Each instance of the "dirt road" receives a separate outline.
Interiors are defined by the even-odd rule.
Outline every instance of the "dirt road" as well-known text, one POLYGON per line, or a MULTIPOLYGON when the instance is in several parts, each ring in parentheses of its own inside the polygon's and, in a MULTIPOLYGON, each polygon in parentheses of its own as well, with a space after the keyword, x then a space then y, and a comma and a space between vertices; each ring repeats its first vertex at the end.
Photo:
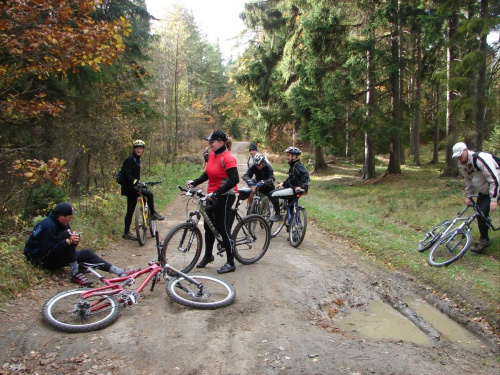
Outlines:
MULTIPOLYGON (((284 232, 272 240, 268 252, 258 263, 246 266, 238 265, 235 272, 223 276, 236 287, 237 296, 234 304, 221 310, 203 311, 189 309, 172 302, 165 293, 165 283, 159 284, 153 292, 145 291, 138 305, 122 310, 118 321, 104 330, 81 334, 67 334, 54 331, 42 322, 40 310, 45 299, 59 291, 73 287, 65 279, 41 286, 31 293, 10 302, 0 316, 3 329, 0 335, 0 374, 28 373, 49 374, 199 374, 207 375, 286 374, 499 374, 498 345, 494 336, 488 336, 480 323, 454 309, 450 301, 438 299, 429 288, 403 275, 379 269, 367 258, 347 243, 334 239, 318 230, 310 220, 305 240, 297 250, 289 246, 284 232), (438 311, 433 305, 466 323, 476 334, 464 330, 438 311)), ((135 242, 121 240, 102 255, 121 266, 144 265, 155 256, 154 241, 150 238, 143 248, 135 242)), ((162 212, 168 218, 158 226, 163 237, 171 227, 185 219, 186 197, 180 197, 162 212)), ((233 149, 243 172, 246 166, 246 143, 236 143, 233 149)), ((216 274, 216 268, 224 264, 225 258, 218 257, 203 272, 216 274)), ((307 196, 301 201, 307 208, 307 196)))

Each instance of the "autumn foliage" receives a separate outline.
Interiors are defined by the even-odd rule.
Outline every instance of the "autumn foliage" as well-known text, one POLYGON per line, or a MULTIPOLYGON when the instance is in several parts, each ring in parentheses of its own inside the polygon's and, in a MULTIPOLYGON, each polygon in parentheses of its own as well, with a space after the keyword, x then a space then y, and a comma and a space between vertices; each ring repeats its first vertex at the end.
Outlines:
POLYGON ((110 65, 125 48, 123 38, 130 34, 131 30, 129 21, 123 17, 112 21, 97 21, 91 16, 101 1, 91 0, 12 0, 0 2, 0 121, 15 122, 48 114, 55 115, 64 109, 64 103, 57 99, 51 100, 46 92, 46 86, 43 82, 51 78, 62 79, 70 72, 75 73, 83 67, 89 67, 95 71, 99 71, 101 66, 110 65))
POLYGON ((65 167, 65 161, 56 158, 48 160, 47 162, 34 159, 30 160, 16 160, 11 171, 8 172, 16 177, 21 177, 26 185, 31 186, 35 185, 40 186, 47 183, 55 185, 60 185, 63 183, 67 170, 65 167))

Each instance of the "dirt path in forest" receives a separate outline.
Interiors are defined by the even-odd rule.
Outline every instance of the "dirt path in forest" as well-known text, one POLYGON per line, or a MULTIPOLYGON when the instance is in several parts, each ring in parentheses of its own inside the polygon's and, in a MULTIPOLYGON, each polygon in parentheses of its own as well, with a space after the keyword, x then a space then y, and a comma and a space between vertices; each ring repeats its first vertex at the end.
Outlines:
MULTIPOLYGON (((484 332, 481 325, 454 308, 452 301, 439 300, 429 288, 406 276, 378 268, 348 243, 333 239, 322 232, 310 220, 305 240, 298 249, 290 248, 284 233, 273 239, 266 255, 256 264, 245 266, 237 264, 237 271, 223 276, 236 287, 237 295, 235 303, 223 309, 212 311, 190 310, 169 300, 162 282, 152 293, 147 289, 142 295, 138 305, 122 310, 118 321, 104 330, 80 334, 66 334, 55 331, 43 323, 40 312, 43 302, 56 292, 73 288, 65 279, 40 286, 30 293, 10 302, 0 316, 3 329, 0 335, 0 374, 28 373, 49 374, 233 374, 458 374, 469 373, 499 374, 498 343, 495 337, 484 332), (476 334, 464 330, 462 338, 454 335, 461 329, 437 310, 445 310, 463 322, 476 334)), ((144 265, 156 255, 153 239, 149 238, 147 244, 141 248, 136 242, 120 240, 102 255, 120 266, 144 265)), ((186 197, 180 196, 162 212, 168 218, 158 225, 162 237, 176 224, 185 220, 186 197)), ((246 143, 236 143, 232 151, 237 155, 241 173, 246 169, 246 143)), ((214 274, 226 259, 218 258, 202 272, 214 274)), ((307 208, 307 196, 302 202, 307 208)))

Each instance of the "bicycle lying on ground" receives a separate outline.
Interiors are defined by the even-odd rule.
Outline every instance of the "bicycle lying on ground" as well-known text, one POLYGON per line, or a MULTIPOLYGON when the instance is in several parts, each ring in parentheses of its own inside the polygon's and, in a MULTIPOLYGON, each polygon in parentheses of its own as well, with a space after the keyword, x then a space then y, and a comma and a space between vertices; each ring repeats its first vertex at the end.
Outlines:
POLYGON ((488 227, 494 231, 500 228, 494 228, 491 218, 484 215, 475 201, 474 202, 475 195, 468 196, 471 202, 471 206, 475 212, 469 217, 459 217, 455 220, 461 221, 461 223, 446 234, 442 234, 438 240, 435 243, 430 251, 428 258, 429 265, 439 267, 448 265, 459 259, 467 252, 470 247, 472 242, 471 225, 476 218, 480 217, 484 219, 488 227))
POLYGON ((307 226, 307 213, 304 207, 298 205, 298 199, 306 192, 300 188, 295 194, 295 199, 288 201, 284 199, 280 199, 280 214, 281 220, 276 222, 270 222, 271 236, 273 238, 277 236, 285 225, 286 226, 289 238, 290 245, 293 247, 297 247, 301 244, 305 237, 307 226))
MULTIPOLYGON (((183 272, 189 272, 196 264, 200 256, 203 243, 203 236, 197 224, 202 216, 217 240, 217 254, 223 256, 225 251, 221 236, 208 216, 205 210, 210 209, 210 204, 202 190, 188 189, 176 186, 188 196, 194 198, 198 206, 194 211, 189 212, 187 221, 176 226, 166 235, 164 242, 167 258, 183 272)), ((268 249, 270 238, 269 225, 260 215, 250 215, 242 218, 237 210, 241 200, 248 198, 248 195, 240 190, 236 204, 232 211, 237 222, 232 234, 235 243, 234 250, 234 256, 241 264, 251 264, 261 259, 268 249)))
POLYGON ((166 292, 175 302, 189 307, 201 309, 215 309, 227 306, 233 302, 236 296, 236 292, 233 286, 225 280, 210 275, 196 274, 188 275, 172 267, 165 258, 165 248, 159 241, 158 231, 155 233, 157 248, 158 260, 149 261, 147 268, 127 276, 107 279, 95 270, 101 266, 97 264, 81 264, 86 270, 100 279, 105 285, 97 288, 81 288, 65 291, 57 294, 46 301, 42 309, 43 319, 52 327, 58 330, 71 333, 84 332, 102 329, 118 320, 120 307, 131 306, 138 303, 142 291, 152 281, 150 290, 153 291, 155 286, 163 277, 167 282, 166 292), (127 288, 135 283, 137 278, 143 275, 147 276, 135 290, 127 288))
POLYGON ((154 237, 157 230, 157 221, 154 219, 152 217, 151 211, 147 203, 147 198, 141 194, 140 189, 145 189, 149 186, 163 183, 161 177, 159 181, 147 182, 140 182, 138 185, 139 190, 138 191, 139 196, 138 197, 134 215, 135 227, 136 232, 138 241, 141 246, 145 245, 146 241, 146 233, 149 228, 151 236, 154 237))
POLYGON ((457 223, 461 222, 461 216, 472 206, 466 206, 462 211, 458 213, 456 218, 452 220, 445 220, 433 227, 430 231, 425 234, 423 239, 418 243, 417 248, 418 252, 423 252, 429 249, 444 235, 448 234, 453 228, 457 226, 457 223))

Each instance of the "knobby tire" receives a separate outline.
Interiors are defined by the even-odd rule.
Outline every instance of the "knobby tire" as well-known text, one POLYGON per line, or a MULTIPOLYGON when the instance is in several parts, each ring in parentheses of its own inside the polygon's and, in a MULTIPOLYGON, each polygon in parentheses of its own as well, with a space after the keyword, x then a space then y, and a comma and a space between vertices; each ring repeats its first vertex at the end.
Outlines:
POLYGON ((136 233, 138 241, 141 246, 144 246, 146 242, 146 230, 147 232, 146 224, 142 210, 142 205, 138 202, 136 206, 135 213, 135 225, 136 233))
POLYGON ((307 214, 306 210, 302 207, 298 206, 295 214, 292 219, 292 223, 290 226, 289 237, 289 241, 291 246, 296 248, 302 243, 305 237, 307 226, 307 214))
POLYGON ((274 222, 270 221, 269 224, 270 228, 270 232, 271 238, 275 237, 279 234, 283 227, 285 223, 286 217, 286 207, 284 202, 286 201, 282 200, 280 202, 280 214, 281 220, 279 221, 274 222))
POLYGON ((417 250, 420 252, 423 252, 431 248, 436 241, 441 237, 441 233, 448 228, 448 226, 453 222, 450 220, 445 220, 438 224, 425 234, 424 238, 421 240, 417 246, 417 250))
POLYGON ((429 264, 436 267, 446 266, 461 258, 467 251, 471 245, 472 241, 472 236, 470 231, 463 227, 462 229, 456 230, 442 237, 435 243, 430 252, 428 258, 429 264))
POLYGON ((42 309, 42 315, 45 322, 52 327, 60 331, 71 333, 78 333, 99 330, 108 326, 115 322, 119 316, 119 304, 116 298, 112 295, 97 296, 88 298, 84 300, 81 297, 82 293, 89 291, 91 288, 80 288, 62 292, 57 294, 46 301, 42 309), (80 302, 88 303, 92 308, 85 306, 77 307, 80 302))
POLYGON ((259 215, 252 214, 239 221, 232 234, 235 245, 234 246, 234 257, 241 263, 246 265, 254 263, 263 257, 269 247, 270 235, 269 225, 263 217, 259 215))
POLYGON ((201 254, 203 243, 203 238, 201 232, 197 226, 190 222, 186 222, 178 225, 169 231, 163 242, 163 259, 174 268, 184 273, 187 273, 193 269, 201 254))
POLYGON ((233 286, 228 282, 215 276, 199 274, 191 274, 190 277, 203 284, 203 294, 198 295, 199 289, 196 285, 187 280, 182 277, 171 278, 168 282, 166 291, 170 298, 182 305, 198 309, 204 309, 204 310, 221 308, 230 305, 234 300, 236 296, 236 292, 233 286))

